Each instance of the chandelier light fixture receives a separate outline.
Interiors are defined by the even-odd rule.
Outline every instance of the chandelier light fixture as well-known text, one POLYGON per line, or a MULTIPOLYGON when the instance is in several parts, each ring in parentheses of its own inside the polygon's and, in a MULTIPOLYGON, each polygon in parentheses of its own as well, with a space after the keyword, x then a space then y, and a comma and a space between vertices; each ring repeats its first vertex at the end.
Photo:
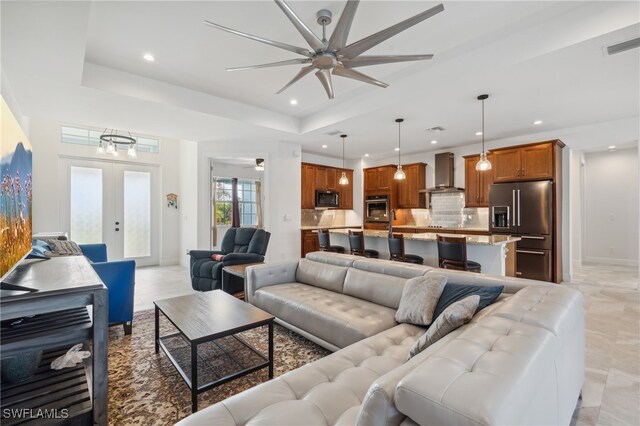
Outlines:
POLYGON ((137 143, 136 139, 132 137, 131 133, 127 131, 128 135, 120 134, 114 129, 105 129, 101 135, 97 151, 98 154, 110 154, 114 156, 118 156, 118 145, 127 146, 127 157, 132 158, 137 158, 137 149, 136 147, 137 143))
MULTIPOLYGON (((343 151, 342 156, 343 168, 344 170, 345 166, 345 139, 347 136, 346 134, 342 134, 340 137, 342 138, 342 145, 343 151)), ((349 181, 347 177, 346 172, 343 170, 340 178, 339 180, 339 184, 342 185, 348 185, 349 181)))
POLYGON ((401 161, 401 124, 405 119, 399 118, 394 121, 399 124, 398 125, 398 161, 397 170, 394 175, 394 180, 404 180, 406 177, 406 175, 402 168, 401 161))
POLYGON ((476 171, 482 171, 491 170, 492 166, 490 162, 487 158, 485 147, 485 128, 484 123, 485 125, 484 114, 484 103, 486 99, 490 96, 487 94, 482 94, 476 98, 482 102, 482 128, 481 132, 482 138, 482 151, 480 155, 480 159, 476 165, 476 171))

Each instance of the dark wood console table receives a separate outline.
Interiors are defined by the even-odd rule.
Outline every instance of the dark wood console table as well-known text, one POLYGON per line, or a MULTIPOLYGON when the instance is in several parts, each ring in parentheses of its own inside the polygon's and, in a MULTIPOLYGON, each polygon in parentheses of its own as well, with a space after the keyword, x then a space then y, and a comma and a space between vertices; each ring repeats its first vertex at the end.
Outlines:
MULTIPOLYGON (((73 423, 107 425, 108 391, 107 368, 108 342, 108 294, 106 288, 87 260, 81 256, 25 261, 4 282, 40 290, 31 293, 6 290, 0 290, 0 318, 3 322, 0 338, 0 353, 3 358, 29 351, 44 350, 43 360, 35 375, 23 382, 11 385, 1 383, 1 402, 2 424, 7 425, 24 422, 24 418, 5 417, 6 409, 34 413, 40 410, 54 410, 63 417, 56 421, 73 423), (50 362, 76 343, 90 344, 92 356, 86 359, 84 365, 56 371, 49 368, 50 362), (18 318, 26 318, 22 323, 9 325, 3 321, 18 318)), ((33 419, 28 423, 38 424, 41 419, 33 419)))

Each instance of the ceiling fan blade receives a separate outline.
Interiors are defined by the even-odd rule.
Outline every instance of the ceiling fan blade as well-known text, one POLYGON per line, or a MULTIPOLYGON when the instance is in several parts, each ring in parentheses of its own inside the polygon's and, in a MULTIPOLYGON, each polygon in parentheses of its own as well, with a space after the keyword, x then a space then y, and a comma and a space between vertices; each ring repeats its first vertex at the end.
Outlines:
POLYGON ((312 56, 312 53, 307 50, 307 49, 271 40, 239 31, 205 20, 206 24, 215 28, 243 37, 266 44, 293 52, 308 57, 312 56))
POLYGON ((287 65, 302 64, 309 63, 312 59, 292 59, 278 62, 263 64, 250 66, 230 68, 227 68, 226 71, 235 71, 265 68, 283 66, 287 65))
POLYGON ((345 59, 342 61, 344 68, 353 68, 374 65, 413 61, 428 60, 433 58, 433 54, 425 54, 423 55, 381 55, 359 56, 352 59, 345 59))
POLYGON ((339 20, 329 40, 328 50, 335 51, 345 47, 352 22, 359 4, 359 0, 348 0, 348 1, 343 10, 339 20))
POLYGON ((298 31, 305 39, 310 46, 316 51, 325 49, 325 45, 304 23, 295 13, 283 0, 274 0, 275 2, 285 14, 294 25, 298 31))
POLYGON ((334 94, 330 71, 326 69, 320 69, 315 74, 320 81, 324 87, 326 91, 329 99, 334 99, 334 94))
POLYGON ((337 67, 333 70, 333 74, 339 76, 352 79, 374 85, 384 88, 388 87, 388 84, 372 78, 366 75, 354 70, 349 69, 342 67, 337 67))
POLYGON ((443 11, 445 7, 441 4, 440 4, 430 9, 367 37, 351 44, 342 49, 337 52, 339 56, 349 59, 354 58, 364 52, 405 30, 443 11))
POLYGON ((293 79, 277 92, 276 91, 276 95, 281 93, 296 82, 305 76, 309 73, 314 69, 314 65, 309 65, 309 66, 302 68, 299 72, 293 79))

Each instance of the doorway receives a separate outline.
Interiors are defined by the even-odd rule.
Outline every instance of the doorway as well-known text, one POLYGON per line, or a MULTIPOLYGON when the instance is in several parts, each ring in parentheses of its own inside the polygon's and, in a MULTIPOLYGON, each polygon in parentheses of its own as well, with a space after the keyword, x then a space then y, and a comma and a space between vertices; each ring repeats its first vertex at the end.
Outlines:
POLYGON ((61 212, 62 228, 67 230, 71 240, 84 244, 104 242, 108 245, 109 260, 134 259, 138 266, 150 266, 159 264, 159 214, 160 208, 159 171, 157 166, 133 164, 128 163, 67 158, 62 158, 60 162, 61 190, 61 212))

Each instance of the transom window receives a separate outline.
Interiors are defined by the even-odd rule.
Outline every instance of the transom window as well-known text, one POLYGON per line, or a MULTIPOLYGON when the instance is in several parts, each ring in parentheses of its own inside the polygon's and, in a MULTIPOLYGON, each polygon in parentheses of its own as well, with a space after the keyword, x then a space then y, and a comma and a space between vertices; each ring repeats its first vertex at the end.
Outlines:
MULTIPOLYGON (((213 177, 215 215, 216 225, 231 225, 232 221, 232 187, 231 178, 221 177, 213 177)), ((240 219, 241 226, 257 226, 257 221, 256 183, 252 180, 238 179, 237 190, 240 219)))
MULTIPOLYGON (((103 130, 65 126, 61 126, 61 142, 64 143, 84 145, 94 146, 98 147, 100 140, 100 136, 103 132, 103 130)), ((137 140, 137 152, 159 153, 160 141, 157 139, 132 134, 131 136, 137 140)), ((117 148, 121 150, 126 150, 128 146, 121 145, 123 146, 116 145, 117 148)))

